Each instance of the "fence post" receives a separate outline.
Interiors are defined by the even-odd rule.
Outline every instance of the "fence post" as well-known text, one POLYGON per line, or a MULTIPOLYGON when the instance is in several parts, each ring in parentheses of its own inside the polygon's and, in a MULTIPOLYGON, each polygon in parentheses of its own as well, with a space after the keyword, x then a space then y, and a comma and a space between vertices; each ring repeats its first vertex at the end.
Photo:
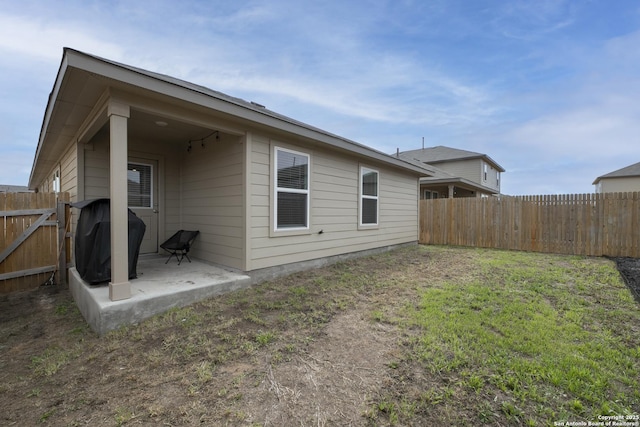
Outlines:
POLYGON ((57 212, 56 212, 58 231, 58 243, 57 247, 58 251, 58 284, 67 284, 67 275, 66 252, 66 234, 67 230, 66 223, 67 225, 66 211, 67 203, 63 201, 58 200, 57 205, 57 212))

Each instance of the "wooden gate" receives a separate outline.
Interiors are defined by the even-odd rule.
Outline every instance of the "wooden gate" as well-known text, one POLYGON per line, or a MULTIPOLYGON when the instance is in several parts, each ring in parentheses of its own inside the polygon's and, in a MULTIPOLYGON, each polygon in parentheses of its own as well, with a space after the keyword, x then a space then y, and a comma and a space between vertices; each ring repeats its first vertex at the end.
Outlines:
POLYGON ((69 229, 71 216, 68 202, 69 193, 0 193, 0 219, 2 223, 0 231, 0 293, 32 289, 46 283, 67 283, 67 263, 70 258, 69 229))

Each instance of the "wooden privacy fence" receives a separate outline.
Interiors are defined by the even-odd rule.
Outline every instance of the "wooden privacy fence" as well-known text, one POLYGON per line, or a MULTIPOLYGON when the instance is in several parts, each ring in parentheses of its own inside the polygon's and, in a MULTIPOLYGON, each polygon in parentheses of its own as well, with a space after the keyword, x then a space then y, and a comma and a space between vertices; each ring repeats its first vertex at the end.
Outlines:
POLYGON ((66 283, 66 265, 70 257, 68 229, 70 217, 69 200, 69 193, 0 193, 0 218, 2 222, 0 232, 0 293, 32 289, 51 280, 55 271, 55 283, 66 283))
POLYGON ((616 256, 640 258, 640 198, 638 192, 625 193, 581 194, 565 195, 471 198, 457 198, 420 200, 420 242, 426 244, 455 245, 592 256, 616 256))

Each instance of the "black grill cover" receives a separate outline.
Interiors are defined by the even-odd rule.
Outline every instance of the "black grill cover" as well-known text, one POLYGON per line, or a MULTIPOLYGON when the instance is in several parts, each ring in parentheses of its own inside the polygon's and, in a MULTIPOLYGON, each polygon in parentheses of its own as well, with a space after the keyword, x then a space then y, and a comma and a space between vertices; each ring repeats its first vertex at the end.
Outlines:
MULTIPOLYGON (((75 238, 75 260, 76 268, 81 278, 90 284, 96 284, 111 281, 110 220, 110 199, 96 199, 75 203, 70 205, 81 210, 77 226, 75 238)), ((136 267, 141 243, 146 229, 144 222, 128 209, 128 224, 129 280, 137 277, 136 267)))

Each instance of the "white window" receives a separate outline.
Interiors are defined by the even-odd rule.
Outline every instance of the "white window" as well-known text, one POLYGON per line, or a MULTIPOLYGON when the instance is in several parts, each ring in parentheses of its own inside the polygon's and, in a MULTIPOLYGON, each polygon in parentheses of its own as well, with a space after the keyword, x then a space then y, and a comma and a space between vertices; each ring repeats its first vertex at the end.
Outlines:
POLYGON ((378 171, 364 167, 360 167, 360 225, 369 226, 378 225, 379 209, 379 175, 378 171))
POLYGON ((428 200, 429 199, 437 199, 438 197, 438 192, 433 191, 425 190, 424 195, 424 199, 428 200))
POLYGON ((127 180, 128 202, 128 207, 141 208, 151 208, 153 205, 152 195, 153 191, 152 185, 153 181, 153 168, 151 164, 132 163, 128 163, 127 180))
POLYGON ((52 186, 53 192, 58 193, 61 191, 60 184, 60 172, 58 171, 56 171, 53 177, 52 182, 52 186))
POLYGON ((274 174, 275 184, 274 210, 275 230, 309 229, 309 210, 310 196, 309 192, 310 158, 308 154, 286 149, 275 147, 274 174))
POLYGON ((484 181, 487 181, 488 175, 488 167, 486 163, 484 165, 484 181))

